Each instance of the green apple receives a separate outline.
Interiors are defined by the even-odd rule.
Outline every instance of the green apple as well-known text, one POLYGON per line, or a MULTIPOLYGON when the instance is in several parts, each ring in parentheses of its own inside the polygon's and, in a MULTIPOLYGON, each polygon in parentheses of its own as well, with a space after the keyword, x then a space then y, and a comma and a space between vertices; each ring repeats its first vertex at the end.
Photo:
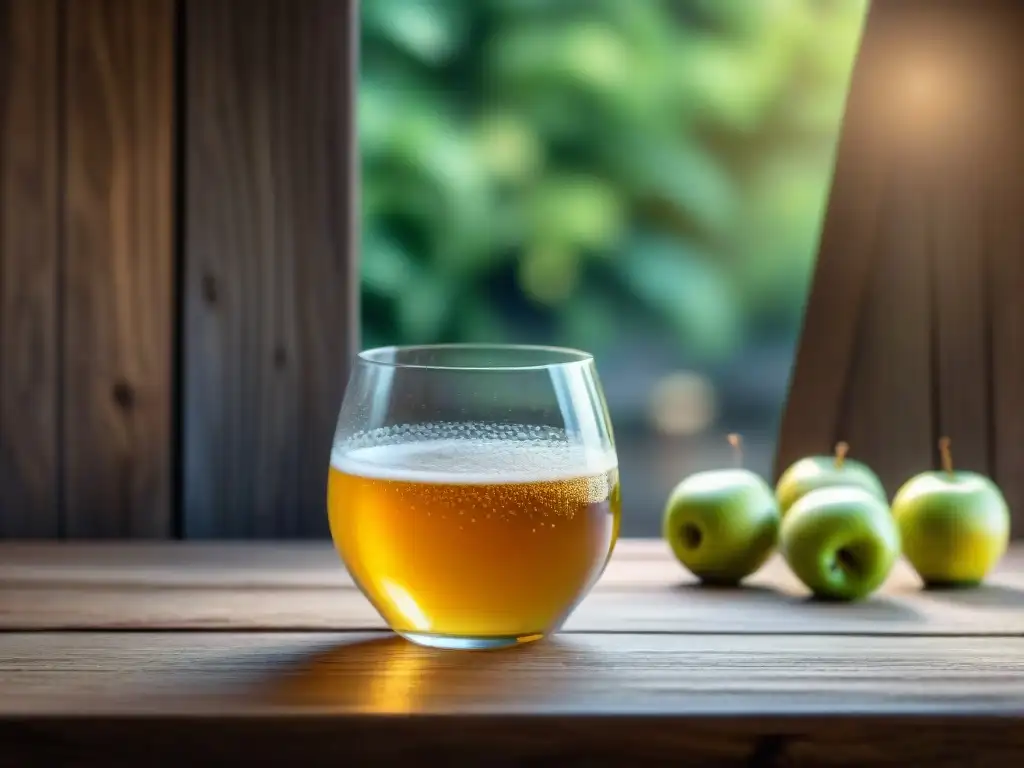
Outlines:
POLYGON ((737 468, 700 472, 683 479, 671 492, 663 515, 663 534, 675 555, 684 566, 705 583, 728 585, 736 584, 759 568, 767 559, 776 544, 780 515, 771 487, 758 475, 748 470, 737 468))
POLYGON ((940 442, 945 468, 941 471, 927 471, 908 480, 898 491, 892 502, 892 513, 900 529, 905 555, 927 586, 962 586, 980 583, 1001 558, 1007 549, 1010 530, 1010 518, 1008 506, 1000 490, 988 477, 973 471, 953 471, 948 440, 940 442))
POLYGON ((786 515, 788 511, 797 500, 810 491, 821 488, 837 486, 851 486, 860 488, 874 495, 883 502, 887 502, 887 496, 883 486, 877 475, 864 463, 846 458, 848 446, 845 442, 839 442, 833 456, 810 456, 799 460, 790 466, 781 476, 776 485, 776 494, 782 515, 786 515))
POLYGON ((810 491, 796 501, 782 520, 780 538, 782 554, 795 575, 819 598, 839 600, 855 600, 867 597, 885 581, 900 552, 899 531, 887 505, 874 494, 862 488, 850 486, 834 486, 810 491))

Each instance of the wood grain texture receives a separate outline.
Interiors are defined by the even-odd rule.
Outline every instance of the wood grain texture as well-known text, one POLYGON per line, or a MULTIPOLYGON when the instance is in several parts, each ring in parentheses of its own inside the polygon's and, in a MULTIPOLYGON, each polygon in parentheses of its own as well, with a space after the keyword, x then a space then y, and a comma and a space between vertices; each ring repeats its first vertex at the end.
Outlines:
POLYGON ((546 641, 496 653, 463 653, 420 648, 381 631, 370 606, 344 575, 330 546, 322 543, 8 543, 0 545, 0 680, 0 765, 51 764, 99 765, 180 764, 185 760, 284 762, 303 765, 390 764, 431 758, 474 765, 676 765, 682 754, 691 765, 1013 765, 1024 750, 1024 551, 1013 549, 987 588, 950 593, 921 593, 904 565, 879 597, 858 606, 808 603, 778 559, 759 572, 748 589, 711 591, 687 586, 661 541, 622 541, 602 580, 571 620, 579 624, 546 641), (6 619, 46 614, 68 620, 77 608, 114 627, 134 631, 16 632, 6 619), (929 634, 939 622, 958 631, 946 636, 929 634), (310 632, 290 632, 298 621, 310 632))
POLYGON ((983 181, 970 165, 978 160, 965 151, 952 166, 944 170, 959 177, 959 184, 954 188, 939 186, 930 206, 934 228, 932 252, 933 295, 932 320, 936 337, 934 369, 934 394, 939 409, 934 438, 950 436, 957 468, 992 474, 990 427, 990 359, 986 272, 985 210, 986 198, 983 181))
MULTIPOLYGON (((1020 300, 1024 293, 1024 198, 1024 161, 1021 161, 1012 179, 1007 179, 1004 188, 1009 191, 994 201, 989 231, 992 269, 989 275, 992 300, 992 427, 993 431, 994 475, 1010 506, 1012 517, 1012 532, 1016 538, 1024 533, 1024 409, 1021 405, 1021 395, 1024 391, 1024 303, 1020 300)), ((1024 157, 1023 147, 1019 157, 1024 157)))
POLYGON ((494 715, 575 713, 632 715, 743 712, 764 715, 846 713, 1012 713, 1024 709, 1024 638, 857 638, 640 635, 569 635, 500 653, 454 653, 422 648, 390 635, 370 634, 194 633, 0 634, 1 714, 74 714, 88 702, 91 714, 210 713, 452 714, 494 715))
MULTIPOLYGON (((135 546, 0 545, 0 582, 4 597, 0 607, 0 630, 188 630, 193 629, 350 631, 385 628, 380 618, 348 577, 329 544, 200 545, 180 544, 135 546)), ((741 589, 702 589, 670 556, 660 541, 622 541, 599 583, 571 616, 563 629, 569 633, 628 632, 695 634, 734 633, 773 635, 846 635, 971 636, 1024 634, 1024 550, 1015 547, 981 589, 961 591, 925 591, 907 564, 900 562, 881 591, 868 601, 852 605, 814 602, 779 557, 774 558, 741 589)))
MULTIPOLYGON (((334 548, 330 543, 317 541, 256 542, 0 542, 0 583, 7 585, 45 585, 73 582, 83 585, 115 586, 128 584, 140 587, 297 587, 330 588, 352 584, 334 548)), ((661 540, 630 539, 619 542, 600 583, 637 585, 662 582, 668 573, 680 573, 668 555, 667 545, 661 540)))
POLYGON ((356 295, 352 182, 354 175, 351 116, 354 45, 353 1, 193 0, 187 3, 187 253, 185 295, 184 527, 187 537, 278 537, 326 535, 325 487, 330 446, 355 340, 356 295))
MULTIPOLYGON (((802 589, 770 588, 763 584, 731 594, 714 594, 692 587, 661 585, 629 589, 600 588, 593 591, 569 618, 563 629, 570 634, 607 631, 676 634, 737 633, 763 635, 898 636, 1018 636, 1024 633, 1024 602, 1021 589, 998 582, 968 594, 920 593, 914 585, 896 583, 869 602, 854 606, 810 602, 802 589)), ((345 631, 385 629, 384 623, 359 590, 352 588, 175 588, 149 589, 127 586, 81 588, 66 583, 53 589, 7 586, 0 614, 0 630, 138 630, 345 631)))
POLYGON ((181 758, 182 754, 285 756, 279 745, 288 744, 289 763, 342 757, 379 760, 440 755, 473 763, 512 765, 531 759, 583 765, 662 760, 681 755, 723 765, 794 764, 965 764, 951 761, 1007 759, 1024 748, 1020 718, 1024 704, 1024 643, 1023 639, 873 638, 600 635, 563 637, 505 652, 481 654, 434 651, 381 635, 314 636, 299 634, 0 634, 0 729, 5 755, 74 756, 76 762, 136 758, 144 736, 148 756, 181 758))
POLYGON ((58 412, 59 374, 58 297, 60 192, 58 76, 59 64, 58 7, 56 0, 0 0, 0 537, 57 537, 60 532, 58 481, 58 412))
POLYGON ((72 537, 166 537, 171 527, 173 259, 172 225, 173 65, 173 0, 77 0, 66 4, 66 67, 67 159, 66 182, 63 399, 66 533, 72 537))
POLYGON ((922 183, 914 177, 914 167, 905 161, 890 168, 890 176, 882 200, 886 213, 882 216, 872 251, 863 257, 872 259, 869 287, 861 309, 860 325, 853 366, 849 374, 838 437, 850 443, 852 454, 874 468, 890 496, 911 476, 931 467, 934 450, 931 299, 928 229, 922 183))
POLYGON ((988 155, 989 164, 999 170, 992 174, 988 187, 985 225, 991 318, 992 433, 995 476, 1010 505, 1014 535, 1024 535, 1024 407, 1020 404, 1024 386, 1024 268, 1024 135, 1019 128, 1024 122, 1024 53, 1019 44, 1024 24, 1024 7, 1017 7, 1017 24, 1005 24, 1007 40, 1001 48, 1003 52, 1002 82, 1006 88, 1006 96, 992 105, 1000 111, 985 115, 996 134, 991 139, 992 150, 988 155))
POLYGON ((920 140, 928 145, 928 168, 921 175, 931 207, 934 289, 933 321, 936 335, 937 433, 951 436, 957 466, 989 474, 996 470, 994 378, 996 370, 1017 360, 1021 351, 994 345, 994 338, 1003 341, 1004 316, 1019 300, 991 280, 1013 279, 1004 272, 1021 261, 1021 250, 1006 249, 1007 239, 1020 233, 1024 196, 1012 189, 1024 167, 1024 141, 1020 137, 1019 122, 1024 115, 1024 56, 1018 42, 1024 31, 1024 6, 1004 0, 987 0, 974 9, 946 1, 930 21, 932 44, 943 49, 944 66, 951 86, 945 100, 928 106, 935 124, 918 130, 920 140))

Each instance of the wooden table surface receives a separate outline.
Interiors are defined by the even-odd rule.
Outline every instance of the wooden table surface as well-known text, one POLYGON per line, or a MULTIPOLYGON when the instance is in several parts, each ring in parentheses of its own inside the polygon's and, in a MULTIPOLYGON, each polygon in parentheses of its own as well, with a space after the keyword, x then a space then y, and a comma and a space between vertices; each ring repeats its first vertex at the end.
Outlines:
POLYGON ((27 765, 43 756, 52 764, 149 764, 187 751, 227 759, 251 754, 312 765, 434 758, 480 765, 542 764, 581 765, 662 763, 709 765, 955 765, 1015 763, 1024 750, 1024 547, 1011 550, 987 585, 974 590, 925 592, 906 564, 899 564, 883 590, 867 602, 849 605, 813 602, 779 559, 772 560, 740 590, 697 587, 658 541, 622 540, 603 578, 554 639, 496 653, 421 649, 391 635, 346 575, 329 543, 0 544, 0 765, 27 765))

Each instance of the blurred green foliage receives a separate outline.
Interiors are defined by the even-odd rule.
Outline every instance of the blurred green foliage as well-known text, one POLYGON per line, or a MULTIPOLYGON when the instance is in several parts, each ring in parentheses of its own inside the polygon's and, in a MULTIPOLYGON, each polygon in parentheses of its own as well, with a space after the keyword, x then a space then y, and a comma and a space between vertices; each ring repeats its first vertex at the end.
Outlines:
POLYGON ((362 286, 364 345, 453 341, 544 341, 601 350, 643 334, 668 340, 696 363, 721 360, 762 337, 796 337, 829 183, 845 94, 866 7, 864 0, 369 0, 363 3, 358 127, 362 167, 362 286))

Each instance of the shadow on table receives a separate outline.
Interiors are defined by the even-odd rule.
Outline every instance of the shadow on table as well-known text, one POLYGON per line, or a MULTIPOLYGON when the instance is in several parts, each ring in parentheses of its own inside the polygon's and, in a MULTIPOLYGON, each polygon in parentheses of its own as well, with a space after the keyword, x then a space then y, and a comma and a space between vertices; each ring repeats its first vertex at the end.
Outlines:
POLYGON ((814 597, 790 598, 823 616, 847 616, 854 611, 857 619, 872 621, 916 623, 926 622, 927 618, 915 609, 907 605, 895 601, 890 598, 876 594, 862 600, 851 602, 818 599, 814 597))
MULTIPOLYGON (((395 635, 373 639, 344 642, 299 659, 278 670, 245 695, 274 706, 320 707, 363 713, 396 714, 469 708, 476 713, 509 701, 540 701, 557 689, 557 681, 543 671, 572 663, 587 665, 590 652, 572 643, 571 639, 552 638, 533 644, 497 651, 446 651, 420 647, 395 635)), ((594 658, 591 663, 598 667, 600 659, 594 658)))
MULTIPOLYGON (((795 620, 819 619, 823 621, 855 619, 861 621, 918 623, 927 621, 926 617, 910 606, 881 594, 872 595, 869 599, 848 602, 820 599, 802 594, 796 594, 756 583, 737 586, 712 585, 694 582, 674 584, 671 591, 698 601, 714 601, 716 609, 725 601, 731 601, 735 609, 740 610, 745 606, 762 611, 776 604, 781 612, 777 614, 764 614, 770 621, 773 629, 785 629, 787 618, 795 620)), ((752 616, 751 623, 752 628, 756 620, 752 616)))
POLYGON ((791 599, 789 595, 773 588, 758 584, 742 584, 738 586, 733 585, 711 584, 699 582, 682 582, 671 585, 672 591, 699 599, 705 598, 717 600, 744 599, 767 600, 771 601, 791 599))
POLYGON ((923 592, 930 597, 965 607, 986 608, 1024 608, 1024 589, 1007 585, 993 584, 982 584, 975 586, 935 586, 924 588, 923 592))

